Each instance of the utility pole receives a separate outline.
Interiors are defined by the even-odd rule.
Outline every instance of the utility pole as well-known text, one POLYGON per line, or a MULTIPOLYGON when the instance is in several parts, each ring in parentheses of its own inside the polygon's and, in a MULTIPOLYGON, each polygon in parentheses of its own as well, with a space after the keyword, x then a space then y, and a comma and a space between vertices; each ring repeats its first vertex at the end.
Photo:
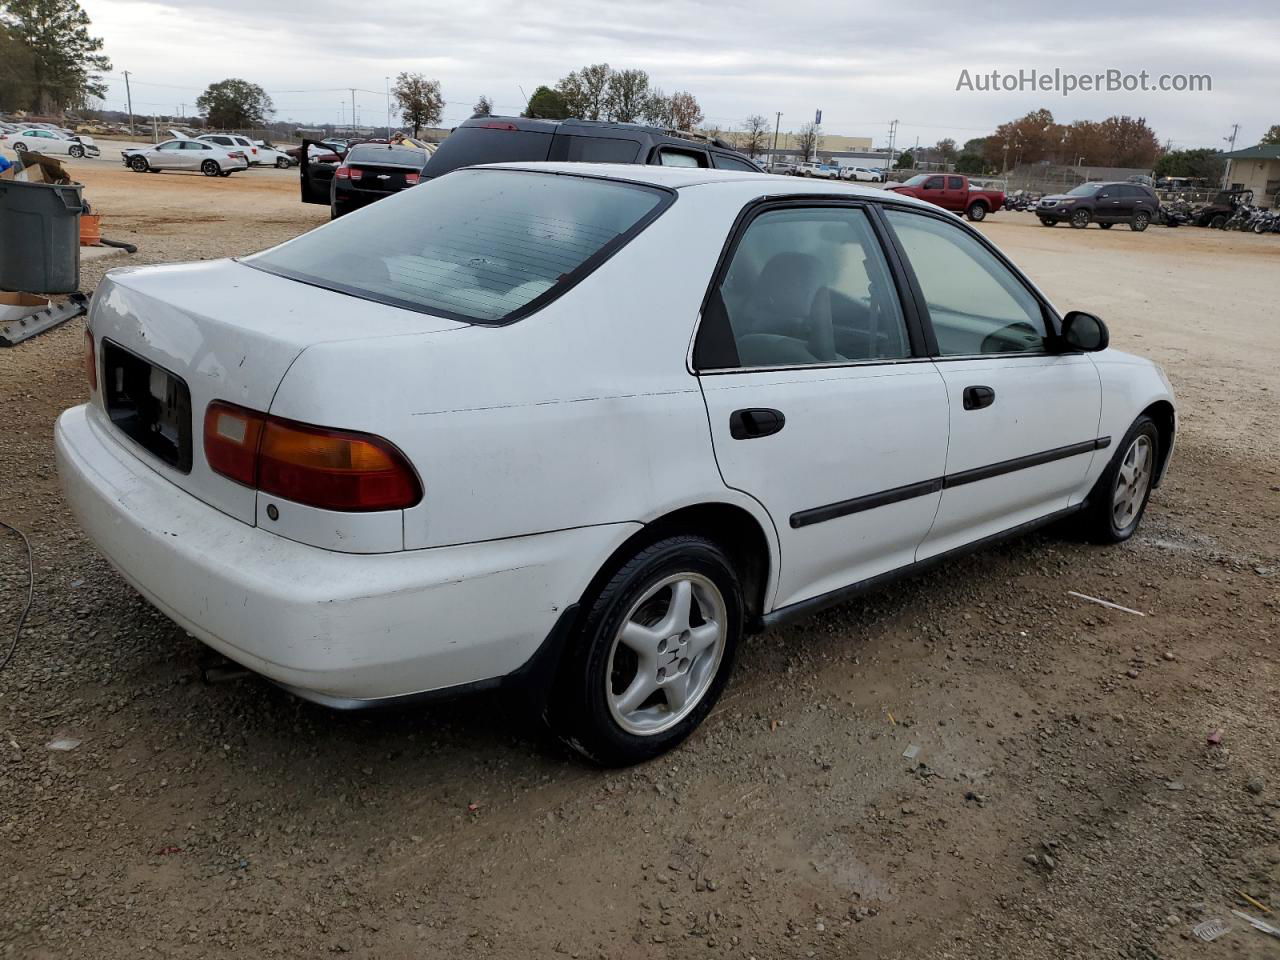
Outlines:
POLYGON ((775 120, 775 134, 773 142, 773 153, 771 166, 776 166, 777 162, 778 137, 779 133, 781 112, 777 112, 775 120))
MULTIPOLYGON (((1222 138, 1229 143, 1229 152, 1234 152, 1234 146, 1238 134, 1239 124, 1235 123, 1232 128, 1231 136, 1222 138)), ((1232 161, 1228 160, 1227 165, 1224 171, 1221 189, 1228 189, 1229 184, 1232 161)))
POLYGON ((125 80, 129 117, 129 128, 131 136, 135 136, 133 111, 131 97, 131 91, 129 77, 129 71, 125 70, 123 74, 125 80))
POLYGON ((896 139, 896 132, 899 121, 895 119, 890 122, 889 129, 889 148, 888 165, 886 174, 894 168, 894 150, 896 139))
POLYGON ((391 111, 390 88, 389 84, 390 80, 389 76, 385 77, 386 87, 386 118, 387 138, 390 139, 391 135, 391 111))
POLYGON ((913 166, 912 164, 913 171, 917 170, 919 166, 919 138, 917 135, 915 149, 913 153, 913 166))
POLYGON ((352 101, 352 133, 355 135, 357 123, 357 114, 356 107, 355 88, 351 88, 352 101))

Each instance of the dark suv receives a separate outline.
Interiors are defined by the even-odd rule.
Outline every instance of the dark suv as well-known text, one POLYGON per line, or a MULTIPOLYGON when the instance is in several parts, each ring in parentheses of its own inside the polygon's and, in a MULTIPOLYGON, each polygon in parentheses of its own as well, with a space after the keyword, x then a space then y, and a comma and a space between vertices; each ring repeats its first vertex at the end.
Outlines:
POLYGON ((1089 182, 1076 187, 1066 194, 1045 196, 1034 209, 1042 224, 1051 227, 1064 220, 1076 228, 1084 228, 1096 221, 1104 230, 1119 222, 1128 223, 1131 229, 1138 232, 1144 231, 1156 217, 1160 203, 1153 189, 1141 184, 1117 182, 1089 182))
POLYGON ((438 146, 424 172, 424 179, 439 176, 463 166, 512 161, 558 161, 665 165, 763 172, 757 165, 719 138, 700 138, 636 124, 568 119, 563 121, 489 116, 469 119, 459 126, 438 146))

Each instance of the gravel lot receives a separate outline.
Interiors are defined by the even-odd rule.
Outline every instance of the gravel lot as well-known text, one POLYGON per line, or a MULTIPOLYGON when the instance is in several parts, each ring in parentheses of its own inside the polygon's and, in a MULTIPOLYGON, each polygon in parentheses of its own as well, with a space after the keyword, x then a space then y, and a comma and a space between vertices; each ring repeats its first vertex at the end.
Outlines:
MULTIPOLYGON (((1280 946, 1230 915, 1245 892, 1280 915, 1280 456, 1278 441, 1280 241, 1197 229, 1044 230, 1030 215, 1004 212, 982 225, 1062 306, 1094 309, 1109 321, 1116 344, 1162 362, 1180 393, 1182 428, 1170 481, 1154 496, 1142 534, 1121 548, 1087 547, 1057 533, 1020 540, 746 644, 735 680, 704 729, 679 751, 639 769, 608 773, 583 766, 546 741, 513 705, 492 697, 404 712, 346 716, 303 704, 255 677, 207 687, 199 681, 200 646, 142 601, 83 540, 61 501, 49 436, 57 412, 84 399, 80 321, 0 355, 0 517, 27 530, 35 547, 37 602, 14 663, 0 676, 0 955, 31 958, 246 957, 602 957, 1152 958, 1277 957, 1280 946), (1192 926, 1216 916, 1232 929, 1212 945, 1191 938, 1192 926), (1070 589, 1146 612, 1143 618, 1079 601, 1070 589), (82 741, 67 753, 47 749, 57 737, 82 741)), ((138 255, 86 266, 86 291, 106 267, 248 253, 323 222, 327 211, 298 203, 296 171, 256 170, 219 180, 184 174, 136 175, 103 160, 74 167, 110 236, 139 244, 138 255)), ((9 637, 25 592, 25 556, 17 539, 0 529, 0 641, 9 637)))

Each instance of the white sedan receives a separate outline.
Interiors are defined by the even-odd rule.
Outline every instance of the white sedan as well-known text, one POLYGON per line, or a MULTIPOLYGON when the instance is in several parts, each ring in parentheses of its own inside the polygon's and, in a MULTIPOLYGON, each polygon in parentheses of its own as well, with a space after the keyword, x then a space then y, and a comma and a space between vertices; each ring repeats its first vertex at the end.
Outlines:
POLYGON ((933 206, 873 189, 708 169, 546 163, 473 168, 432 180, 250 258, 112 272, 94 295, 85 348, 91 400, 59 417, 55 448, 66 495, 85 530, 129 582, 183 628, 219 652, 308 699, 344 709, 500 686, 521 686, 537 695, 552 726, 572 747, 606 765, 642 761, 678 743, 705 718, 726 685, 742 636, 814 611, 963 552, 1070 516, 1083 534, 1110 544, 1132 537, 1169 462, 1176 424, 1171 386, 1155 363, 1109 348, 1105 324, 1087 312, 1062 313, 980 233, 933 206))
POLYGON ((228 177, 234 172, 248 169, 249 165, 247 157, 243 150, 227 148, 198 140, 182 137, 165 141, 150 147, 125 149, 121 152, 124 165, 137 172, 185 171, 198 172, 210 177, 228 177))
POLYGON ((52 129, 36 128, 26 128, 7 134, 0 134, 0 143, 10 146, 17 153, 34 152, 46 155, 62 155, 77 159, 85 157, 99 157, 100 149, 91 137, 65 134, 52 129))

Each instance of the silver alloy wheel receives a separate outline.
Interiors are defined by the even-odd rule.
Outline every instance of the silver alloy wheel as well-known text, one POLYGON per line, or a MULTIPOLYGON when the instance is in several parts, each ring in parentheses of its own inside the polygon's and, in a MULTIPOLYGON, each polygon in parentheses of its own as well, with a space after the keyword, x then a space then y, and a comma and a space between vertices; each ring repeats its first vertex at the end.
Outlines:
POLYGON ((1126 452, 1117 473, 1113 496, 1112 515, 1116 529, 1122 531, 1133 523, 1143 505, 1153 475, 1153 444, 1147 435, 1138 435, 1126 452))
POLYGON ((629 734, 647 736, 663 733, 683 720, 705 696, 719 669, 726 643, 728 618, 727 605, 718 587, 708 577, 687 571, 668 576, 653 586, 632 606, 615 637, 608 661, 607 700, 613 719, 629 734))

